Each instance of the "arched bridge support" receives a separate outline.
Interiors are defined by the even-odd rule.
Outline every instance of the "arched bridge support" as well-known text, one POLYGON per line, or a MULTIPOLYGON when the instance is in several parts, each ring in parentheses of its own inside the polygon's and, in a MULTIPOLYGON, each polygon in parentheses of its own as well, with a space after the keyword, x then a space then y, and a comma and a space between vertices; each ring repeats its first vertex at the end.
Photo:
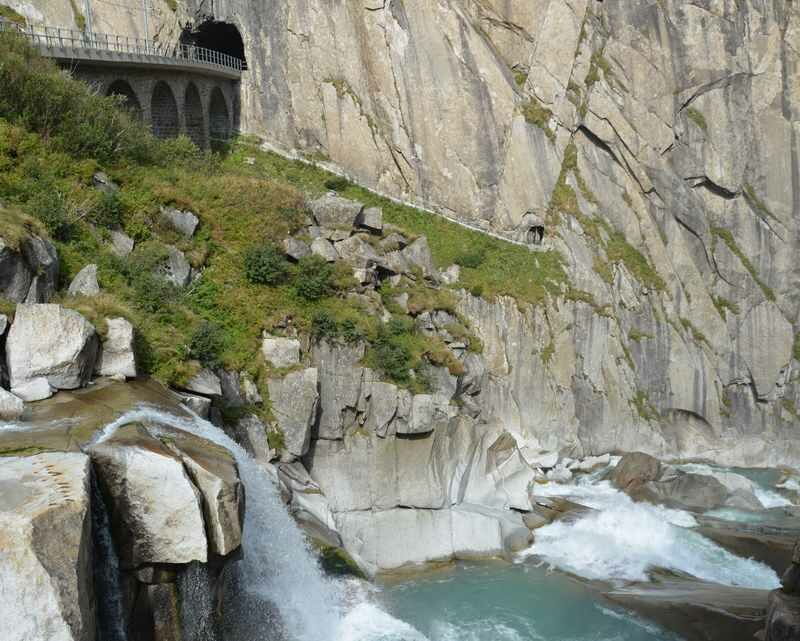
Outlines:
POLYGON ((120 95, 125 105, 138 117, 151 127, 156 136, 164 138, 185 134, 201 148, 215 147, 228 141, 239 128, 239 80, 200 73, 173 70, 128 68, 115 66, 79 65, 73 72, 73 76, 91 84, 100 95, 120 95))

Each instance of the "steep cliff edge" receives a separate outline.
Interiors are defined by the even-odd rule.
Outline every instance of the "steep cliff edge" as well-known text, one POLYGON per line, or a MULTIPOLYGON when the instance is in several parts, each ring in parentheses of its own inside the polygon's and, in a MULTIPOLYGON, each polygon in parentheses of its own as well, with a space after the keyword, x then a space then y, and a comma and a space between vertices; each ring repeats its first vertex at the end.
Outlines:
MULTIPOLYGON (((798 321, 798 228, 800 224, 800 152, 798 146, 800 10, 792 2, 656 1, 537 0, 524 6, 490 0, 440 0, 426 3, 376 0, 372 2, 228 3, 214 8, 213 18, 237 25, 243 39, 249 67, 242 81, 242 126, 280 147, 330 165, 369 187, 437 210, 459 220, 562 255, 567 276, 559 297, 530 309, 503 298, 490 304, 464 294, 458 310, 477 327, 490 355, 486 396, 487 417, 538 438, 550 448, 577 447, 586 453, 641 447, 660 454, 700 451, 733 462, 788 464, 796 461, 798 321)), ((174 35, 178 15, 206 19, 209 7, 188 3, 174 16, 155 16, 160 31, 174 35)), ((125 32, 130 27, 109 17, 111 28, 125 32)), ((515 274, 521 280, 541 275, 515 274)))
POLYGON ((398 197, 429 205, 461 220, 523 240, 543 225, 545 246, 557 249, 565 259, 571 287, 560 302, 539 311, 517 312, 510 301, 487 305, 465 298, 462 311, 496 339, 485 341, 497 357, 491 362, 490 407, 505 421, 541 436, 558 434, 562 444, 580 438, 590 450, 622 447, 658 413, 713 440, 730 436, 746 451, 765 435, 776 457, 798 422, 793 353, 798 320, 797 265, 800 183, 798 127, 800 11, 791 2, 655 2, 539 1, 516 7, 506 2, 442 0, 436 2, 274 3, 265 8, 233 1, 216 18, 237 23, 245 39, 250 70, 243 84, 243 123, 277 144, 332 163, 362 183, 398 197))

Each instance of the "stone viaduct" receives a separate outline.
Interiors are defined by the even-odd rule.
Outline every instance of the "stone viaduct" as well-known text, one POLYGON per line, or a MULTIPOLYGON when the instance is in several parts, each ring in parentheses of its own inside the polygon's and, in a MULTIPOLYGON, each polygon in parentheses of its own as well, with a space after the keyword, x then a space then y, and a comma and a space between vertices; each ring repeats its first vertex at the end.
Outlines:
MULTIPOLYGON (((43 54, 95 88, 102 95, 117 95, 134 116, 152 129, 157 138, 167 138, 185 134, 201 149, 214 148, 225 144, 238 129, 240 112, 239 85, 245 63, 243 59, 221 51, 184 43, 169 44, 124 37, 47 27, 14 28, 23 35, 43 54)), ((11 28, 9 24, 0 22, 0 28, 11 28)))

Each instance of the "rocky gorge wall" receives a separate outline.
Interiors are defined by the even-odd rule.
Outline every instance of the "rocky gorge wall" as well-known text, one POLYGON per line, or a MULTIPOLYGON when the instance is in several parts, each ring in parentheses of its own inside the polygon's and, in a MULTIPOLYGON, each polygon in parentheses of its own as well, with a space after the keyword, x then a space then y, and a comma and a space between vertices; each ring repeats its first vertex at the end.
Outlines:
POLYGON ((555 249, 563 257, 569 280, 561 299, 530 309, 502 299, 489 304, 464 293, 459 311, 475 325, 488 353, 484 418, 542 440, 543 446, 589 453, 638 447, 661 455, 706 454, 736 463, 796 463, 798 286, 800 275, 795 259, 800 221, 800 170, 798 128, 800 10, 785 0, 746 2, 546 0, 524 3, 469 0, 345 2, 310 2, 239 2, 179 6, 177 15, 153 18, 167 36, 184 15, 197 21, 210 15, 237 25, 243 38, 249 67, 242 82, 242 127, 283 148, 340 169, 362 184, 517 240, 530 240, 531 229, 544 229, 541 250, 555 249))
POLYGON ((686 440, 705 439, 710 454, 726 442, 739 451, 736 461, 790 463, 798 454, 792 440, 798 420, 793 349, 798 324, 797 263, 800 187, 798 127, 800 11, 792 2, 545 1, 526 3, 444 0, 435 2, 227 3, 215 7, 215 18, 236 23, 245 41, 250 69, 242 83, 243 126, 279 146, 334 165, 359 182, 394 196, 432 207, 469 223, 522 240, 533 225, 545 227, 544 248, 556 248, 566 261, 572 291, 548 309, 517 310, 512 300, 486 304, 464 296, 461 312, 478 326, 489 355, 488 416, 545 440, 552 448, 576 445, 589 452, 637 446, 664 454, 687 450, 686 440), (650 419, 658 414, 670 420, 653 433, 650 419))

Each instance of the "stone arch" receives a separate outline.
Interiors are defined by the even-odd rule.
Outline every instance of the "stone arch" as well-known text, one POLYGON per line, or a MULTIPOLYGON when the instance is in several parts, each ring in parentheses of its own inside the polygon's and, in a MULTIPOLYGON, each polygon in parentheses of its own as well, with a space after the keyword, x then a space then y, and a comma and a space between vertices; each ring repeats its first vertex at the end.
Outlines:
POLYGON ((208 19, 195 26, 187 25, 180 36, 181 43, 193 45, 226 54, 242 61, 243 69, 247 68, 244 43, 240 32, 236 25, 227 22, 208 19))
POLYGON ((201 97, 196 85, 192 82, 189 82, 186 87, 184 99, 185 131, 187 135, 195 144, 198 148, 203 149, 206 147, 206 135, 203 108, 201 97))
POLYGON ((229 141, 231 134, 231 124, 229 110, 222 90, 218 87, 214 87, 211 93, 209 108, 209 136, 212 148, 217 148, 222 147, 229 141))
POLYGON ((142 118, 142 108, 136 93, 128 82, 122 79, 117 79, 110 84, 106 92, 106 96, 116 96, 120 97, 124 108, 137 118, 142 118))
POLYGON ((163 81, 158 81, 154 87, 151 100, 151 117, 153 133, 157 137, 163 139, 178 136, 180 127, 178 107, 172 90, 168 84, 163 81))

